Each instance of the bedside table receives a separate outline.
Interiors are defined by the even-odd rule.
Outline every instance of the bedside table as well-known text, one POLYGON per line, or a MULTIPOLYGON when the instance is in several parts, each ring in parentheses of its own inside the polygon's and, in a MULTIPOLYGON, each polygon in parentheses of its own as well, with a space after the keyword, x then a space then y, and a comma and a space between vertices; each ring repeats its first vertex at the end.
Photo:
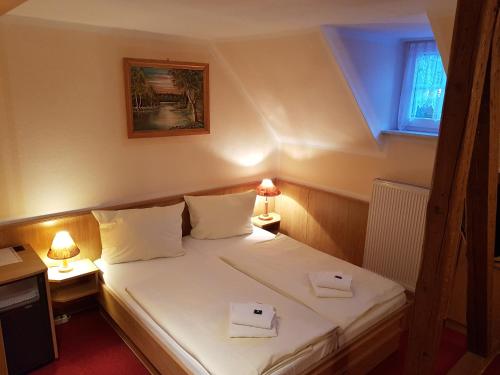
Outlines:
MULTIPOLYGON (((48 271, 48 276, 54 309, 59 313, 66 309, 70 303, 79 304, 74 302, 80 300, 86 297, 94 297, 98 292, 98 269, 90 259, 77 260, 71 263, 72 271, 68 272, 59 272, 58 267, 50 267, 48 271)), ((77 311, 82 309, 80 306, 77 311)), ((86 305, 90 304, 87 301, 86 305)))
POLYGON ((274 234, 276 234, 279 232, 281 217, 279 214, 275 213, 268 213, 271 218, 270 220, 263 220, 259 219, 259 216, 256 216, 252 217, 252 224, 258 227, 268 231, 274 234))
POLYGON ((57 345, 47 280, 47 267, 29 245, 25 245, 1 250, 4 256, 10 254, 18 261, 0 266, 0 294, 2 301, 0 312, 0 374, 23 374, 28 373, 58 357, 57 345))

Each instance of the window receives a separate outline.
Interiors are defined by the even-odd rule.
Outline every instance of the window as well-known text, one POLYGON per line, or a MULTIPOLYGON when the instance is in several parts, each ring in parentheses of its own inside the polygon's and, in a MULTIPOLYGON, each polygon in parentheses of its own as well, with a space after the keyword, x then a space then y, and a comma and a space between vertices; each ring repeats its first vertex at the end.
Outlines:
POLYGON ((399 109, 398 122, 398 129, 404 131, 414 131, 430 133, 438 133, 445 93, 446 81, 446 76, 440 55, 437 49, 435 41, 416 41, 407 43, 407 55, 404 73, 399 109))

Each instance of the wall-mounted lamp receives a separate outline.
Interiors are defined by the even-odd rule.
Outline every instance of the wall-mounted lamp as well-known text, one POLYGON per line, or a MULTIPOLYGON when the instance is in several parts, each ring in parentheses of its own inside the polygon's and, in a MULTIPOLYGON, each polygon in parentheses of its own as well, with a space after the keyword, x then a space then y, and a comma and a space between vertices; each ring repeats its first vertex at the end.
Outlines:
POLYGON ((272 197, 277 196, 281 194, 280 190, 274 185, 271 179, 263 179, 260 185, 256 188, 257 195, 265 197, 265 213, 259 216, 259 220, 271 220, 272 216, 269 215, 268 208, 268 197, 272 197))
POLYGON ((59 269, 59 272, 69 272, 73 269, 68 263, 67 259, 74 257, 80 253, 79 249, 76 245, 68 231, 61 231, 55 234, 51 247, 47 254, 48 258, 56 260, 62 260, 62 265, 59 269))

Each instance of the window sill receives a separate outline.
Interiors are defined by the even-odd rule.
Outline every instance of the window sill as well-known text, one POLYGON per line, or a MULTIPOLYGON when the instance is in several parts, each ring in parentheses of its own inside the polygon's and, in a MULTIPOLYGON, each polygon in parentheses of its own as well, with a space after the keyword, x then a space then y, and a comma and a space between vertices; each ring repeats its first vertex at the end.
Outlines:
POLYGON ((412 131, 392 130, 383 130, 381 134, 388 135, 406 136, 413 137, 414 137, 436 139, 438 138, 439 134, 435 133, 431 133, 412 131))

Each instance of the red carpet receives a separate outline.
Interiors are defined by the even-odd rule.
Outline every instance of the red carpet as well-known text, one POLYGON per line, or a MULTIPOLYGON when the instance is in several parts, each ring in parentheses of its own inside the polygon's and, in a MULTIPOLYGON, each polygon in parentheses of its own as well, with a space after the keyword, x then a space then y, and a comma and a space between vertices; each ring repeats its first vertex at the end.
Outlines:
MULTIPOLYGON (((124 375, 147 375, 147 371, 133 353, 97 311, 89 311, 72 316, 70 322, 56 327, 60 359, 32 373, 36 375, 124 375)), ((436 374, 440 375, 446 373, 466 351, 466 343, 465 336, 454 331, 444 329, 440 352, 437 365, 436 374)), ((369 375, 399 375, 403 373, 404 363, 404 354, 406 347, 406 334, 401 339, 400 349, 388 358, 372 371, 369 375)), ((484 374, 489 375, 500 374, 500 357, 497 357, 489 367, 484 374)))
POLYGON ((74 315, 67 324, 56 326, 57 337, 59 350, 59 359, 43 367, 32 373, 38 375, 112 375, 116 374, 145 375, 149 373, 133 353, 98 312, 94 310, 74 315))

